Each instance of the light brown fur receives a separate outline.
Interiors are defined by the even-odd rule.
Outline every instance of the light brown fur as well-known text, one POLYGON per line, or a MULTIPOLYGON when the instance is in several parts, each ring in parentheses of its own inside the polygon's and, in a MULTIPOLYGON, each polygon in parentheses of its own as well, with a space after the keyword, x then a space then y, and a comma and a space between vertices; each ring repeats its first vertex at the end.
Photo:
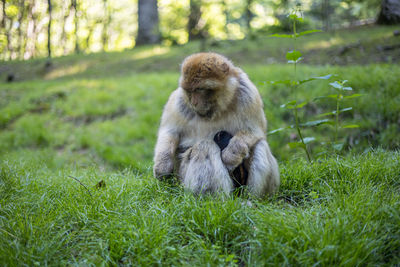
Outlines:
POLYGON ((175 173, 179 176, 184 186, 195 192, 210 192, 221 191, 227 193, 234 189, 228 173, 244 161, 247 165, 249 170, 248 186, 250 191, 259 196, 276 191, 279 185, 279 174, 277 164, 269 149, 265 134, 267 124, 263 110, 262 100, 256 88, 241 69, 237 68, 227 58, 215 53, 200 53, 189 56, 183 61, 179 86, 171 95, 164 109, 155 150, 154 164, 154 174, 158 179, 175 173), (213 141, 214 135, 220 131, 226 131, 234 136, 222 153, 213 141))

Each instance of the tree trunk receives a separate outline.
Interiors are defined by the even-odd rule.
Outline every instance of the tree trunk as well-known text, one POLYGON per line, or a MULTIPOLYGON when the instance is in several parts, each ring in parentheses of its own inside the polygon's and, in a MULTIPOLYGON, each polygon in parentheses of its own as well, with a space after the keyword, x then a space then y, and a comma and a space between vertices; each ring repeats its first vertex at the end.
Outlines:
POLYGON ((188 29, 189 41, 190 41, 203 38, 203 35, 199 26, 199 22, 201 18, 201 0, 190 0, 190 11, 188 25, 188 29))
POLYGON ((48 11, 49 19, 47 33, 48 34, 47 43, 48 57, 50 60, 51 56, 51 32, 52 14, 52 5, 51 0, 48 0, 48 11))
POLYGON ((377 21, 378 24, 399 24, 400 22, 400 0, 383 0, 381 4, 381 10, 378 16, 377 21))
POLYGON ((75 10, 74 11, 74 15, 75 33, 75 53, 80 53, 79 41, 78 32, 79 29, 78 28, 79 25, 78 20, 78 13, 77 0, 72 0, 71 3, 71 9, 75 10))
POLYGON ((325 31, 329 31, 331 29, 330 18, 330 13, 331 7, 330 9, 330 4, 329 0, 323 0, 322 9, 323 19, 324 25, 324 29, 325 31))
POLYGON ((5 32, 7 43, 7 48, 9 55, 9 60, 13 59, 13 50, 12 43, 11 45, 12 39, 11 32, 13 24, 14 24, 13 17, 9 17, 8 22, 9 20, 8 26, 7 24, 7 20, 5 23, 5 28, 4 26, 5 32))
MULTIPOLYGON (((61 47, 63 47, 63 54, 66 55, 67 53, 67 37, 65 27, 66 29, 66 22, 70 15, 72 7, 70 6, 73 4, 67 4, 66 7, 66 13, 63 15, 62 28, 60 40, 61 40, 61 47)), ((61 9, 64 10, 64 9, 65 8, 61 9)))
POLYGON ((24 51, 24 43, 25 43, 23 34, 22 33, 22 26, 25 14, 25 0, 21 0, 19 3, 20 10, 18 20, 18 44, 17 49, 18 57, 21 59, 23 59, 24 51))
POLYGON ((102 45, 103 51, 105 51, 107 50, 108 40, 108 27, 111 22, 111 15, 109 10, 108 9, 107 0, 103 0, 104 16, 103 26, 102 33, 102 45))
POLYGON ((27 8, 28 12, 27 21, 28 19, 27 31, 27 35, 26 39, 25 48, 24 59, 28 59, 34 56, 36 45, 35 47, 36 33, 36 18, 35 13, 34 15, 36 9, 34 1, 30 1, 27 8))
POLYGON ((4 30, 5 26, 6 16, 6 10, 5 12, 6 6, 5 8, 6 4, 6 0, 2 0, 2 18, 1 25, 4 30))
POLYGON ((160 39, 159 26, 159 18, 158 13, 157 0, 138 0, 138 34, 136 40, 136 45, 153 44, 160 43, 161 37, 160 39))
POLYGON ((246 12, 246 24, 247 36, 250 37, 251 37, 252 34, 251 21, 254 15, 253 14, 250 8, 253 1, 254 0, 247 0, 245 14, 246 12))

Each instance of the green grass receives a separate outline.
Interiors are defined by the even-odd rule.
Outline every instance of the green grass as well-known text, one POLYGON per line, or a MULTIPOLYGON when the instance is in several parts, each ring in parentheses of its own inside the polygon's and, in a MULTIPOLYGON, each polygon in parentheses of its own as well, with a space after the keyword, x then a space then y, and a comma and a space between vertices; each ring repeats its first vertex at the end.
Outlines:
MULTIPOLYGON (((124 76, 119 78, 77 79, 58 81, 27 81, 0 85, 0 91, 3 96, 0 106, 0 153, 23 148, 51 148, 63 153, 75 153, 81 155, 93 155, 97 158, 118 167, 130 166, 139 169, 150 164, 162 109, 169 95, 177 87, 178 73, 170 72, 155 73, 149 72, 124 76)), ((348 148, 359 151, 380 146, 391 149, 400 148, 399 123, 400 111, 400 67, 396 65, 381 65, 333 67, 316 67, 304 65, 299 68, 300 77, 310 77, 331 73, 335 73, 344 79, 348 79, 355 92, 365 94, 360 99, 344 105, 354 107, 354 111, 343 114, 342 122, 359 123, 361 128, 341 132, 340 137, 346 143, 348 148)), ((269 130, 286 126, 294 123, 291 114, 278 106, 292 99, 307 99, 311 100, 315 97, 332 93, 327 81, 313 81, 292 94, 285 86, 260 85, 259 89, 265 104, 265 110, 269 123, 269 130)), ((292 74, 292 66, 287 65, 243 66, 256 85, 266 81, 287 79, 292 74)), ((286 144, 291 141, 290 131, 269 136, 269 141, 277 158, 285 161, 294 155, 286 144)), ((332 140, 333 129, 330 125, 305 130, 305 135, 318 138, 311 146, 315 156, 326 149, 320 143, 332 140)), ((318 101, 307 105, 301 115, 301 121, 318 119, 317 115, 335 109, 334 102, 318 101)))
POLYGON ((341 265, 352 266, 357 265, 396 264, 400 259, 400 198, 399 193, 400 153, 378 151, 355 156, 350 154, 344 158, 322 160, 309 165, 304 160, 281 163, 282 185, 278 195, 266 201, 255 200, 247 197, 195 197, 177 185, 157 182, 148 170, 139 174, 131 169, 116 172, 101 170, 96 164, 83 167, 66 162, 52 150, 42 150, 35 153, 26 150, 24 160, 19 154, 11 155, 1 164, 0 181, 0 261, 4 265, 61 265, 70 264, 85 265, 89 264, 176 265, 226 265, 243 263, 247 265, 341 265), (69 175, 79 178, 87 187, 90 192, 73 179, 69 175), (101 180, 105 180, 106 188, 94 187, 101 180))
MULTIPOLYGON (((45 60, 1 63, 1 80, 8 73, 15 74, 16 82, 0 84, 0 263, 5 266, 24 265, 244 265, 346 265, 394 265, 400 261, 400 113, 400 65, 388 63, 398 60, 398 50, 379 52, 377 46, 397 42, 392 35, 393 27, 368 27, 354 30, 311 35, 298 43, 310 65, 299 65, 298 76, 304 78, 337 73, 337 79, 347 79, 356 93, 364 94, 361 98, 344 104, 354 109, 341 117, 343 123, 357 123, 361 128, 342 131, 338 134, 347 147, 338 155, 332 153, 322 144, 332 140, 334 131, 330 125, 304 130, 305 136, 315 136, 317 141, 310 145, 314 159, 312 164, 306 163, 302 151, 292 150, 286 145, 295 137, 293 132, 280 132, 267 137, 280 165, 282 184, 278 194, 262 201, 247 195, 240 197, 207 196, 197 198, 174 182, 161 184, 151 174, 153 150, 162 109, 169 95, 177 87, 179 62, 187 55, 198 50, 199 44, 193 43, 183 47, 142 47, 131 51, 70 56, 54 59, 52 69, 45 71, 43 67, 45 60), (337 52, 347 44, 359 41, 364 49, 352 48, 342 56, 337 52), (340 64, 355 62, 368 65, 317 65, 322 62, 340 64), (95 187, 102 180, 107 184, 105 188, 95 187)), ((315 97, 332 93, 327 81, 313 81, 293 92, 281 85, 266 85, 264 81, 283 80, 293 76, 293 66, 265 62, 283 61, 285 52, 292 45, 279 39, 261 38, 255 41, 219 42, 209 48, 228 55, 247 72, 259 89, 264 102, 270 130, 294 123, 291 114, 278 106, 292 99, 311 100, 315 97)), ((314 101, 306 106, 300 115, 301 121, 318 119, 318 114, 335 109, 335 103, 327 101, 314 101)))

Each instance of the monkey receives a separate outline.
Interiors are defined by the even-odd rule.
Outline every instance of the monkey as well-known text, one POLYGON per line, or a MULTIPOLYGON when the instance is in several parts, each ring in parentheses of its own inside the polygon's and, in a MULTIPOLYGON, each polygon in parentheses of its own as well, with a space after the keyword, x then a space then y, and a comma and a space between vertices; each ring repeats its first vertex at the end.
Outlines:
POLYGON ((271 151, 266 139, 267 122, 261 97, 257 89, 243 70, 236 66, 227 58, 219 54, 211 52, 191 54, 183 60, 177 89, 172 92, 163 110, 154 153, 153 175, 160 180, 176 175, 186 189, 198 194, 222 192, 228 194, 234 190, 235 184, 232 177, 235 170, 241 166, 245 168, 247 177, 245 185, 250 193, 258 197, 262 197, 273 194, 278 189, 280 182, 278 166, 277 162, 271 151), (214 140, 220 132, 229 135, 229 143, 225 146, 221 146, 214 140))

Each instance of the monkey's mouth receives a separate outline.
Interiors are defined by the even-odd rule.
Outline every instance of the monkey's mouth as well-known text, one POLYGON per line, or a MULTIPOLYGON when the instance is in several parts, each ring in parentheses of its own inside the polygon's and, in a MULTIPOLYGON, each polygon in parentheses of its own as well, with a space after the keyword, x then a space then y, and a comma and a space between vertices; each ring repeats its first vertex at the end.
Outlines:
POLYGON ((200 117, 202 118, 206 118, 208 119, 212 118, 214 114, 214 110, 210 108, 211 109, 203 110, 196 110, 196 114, 200 117))

